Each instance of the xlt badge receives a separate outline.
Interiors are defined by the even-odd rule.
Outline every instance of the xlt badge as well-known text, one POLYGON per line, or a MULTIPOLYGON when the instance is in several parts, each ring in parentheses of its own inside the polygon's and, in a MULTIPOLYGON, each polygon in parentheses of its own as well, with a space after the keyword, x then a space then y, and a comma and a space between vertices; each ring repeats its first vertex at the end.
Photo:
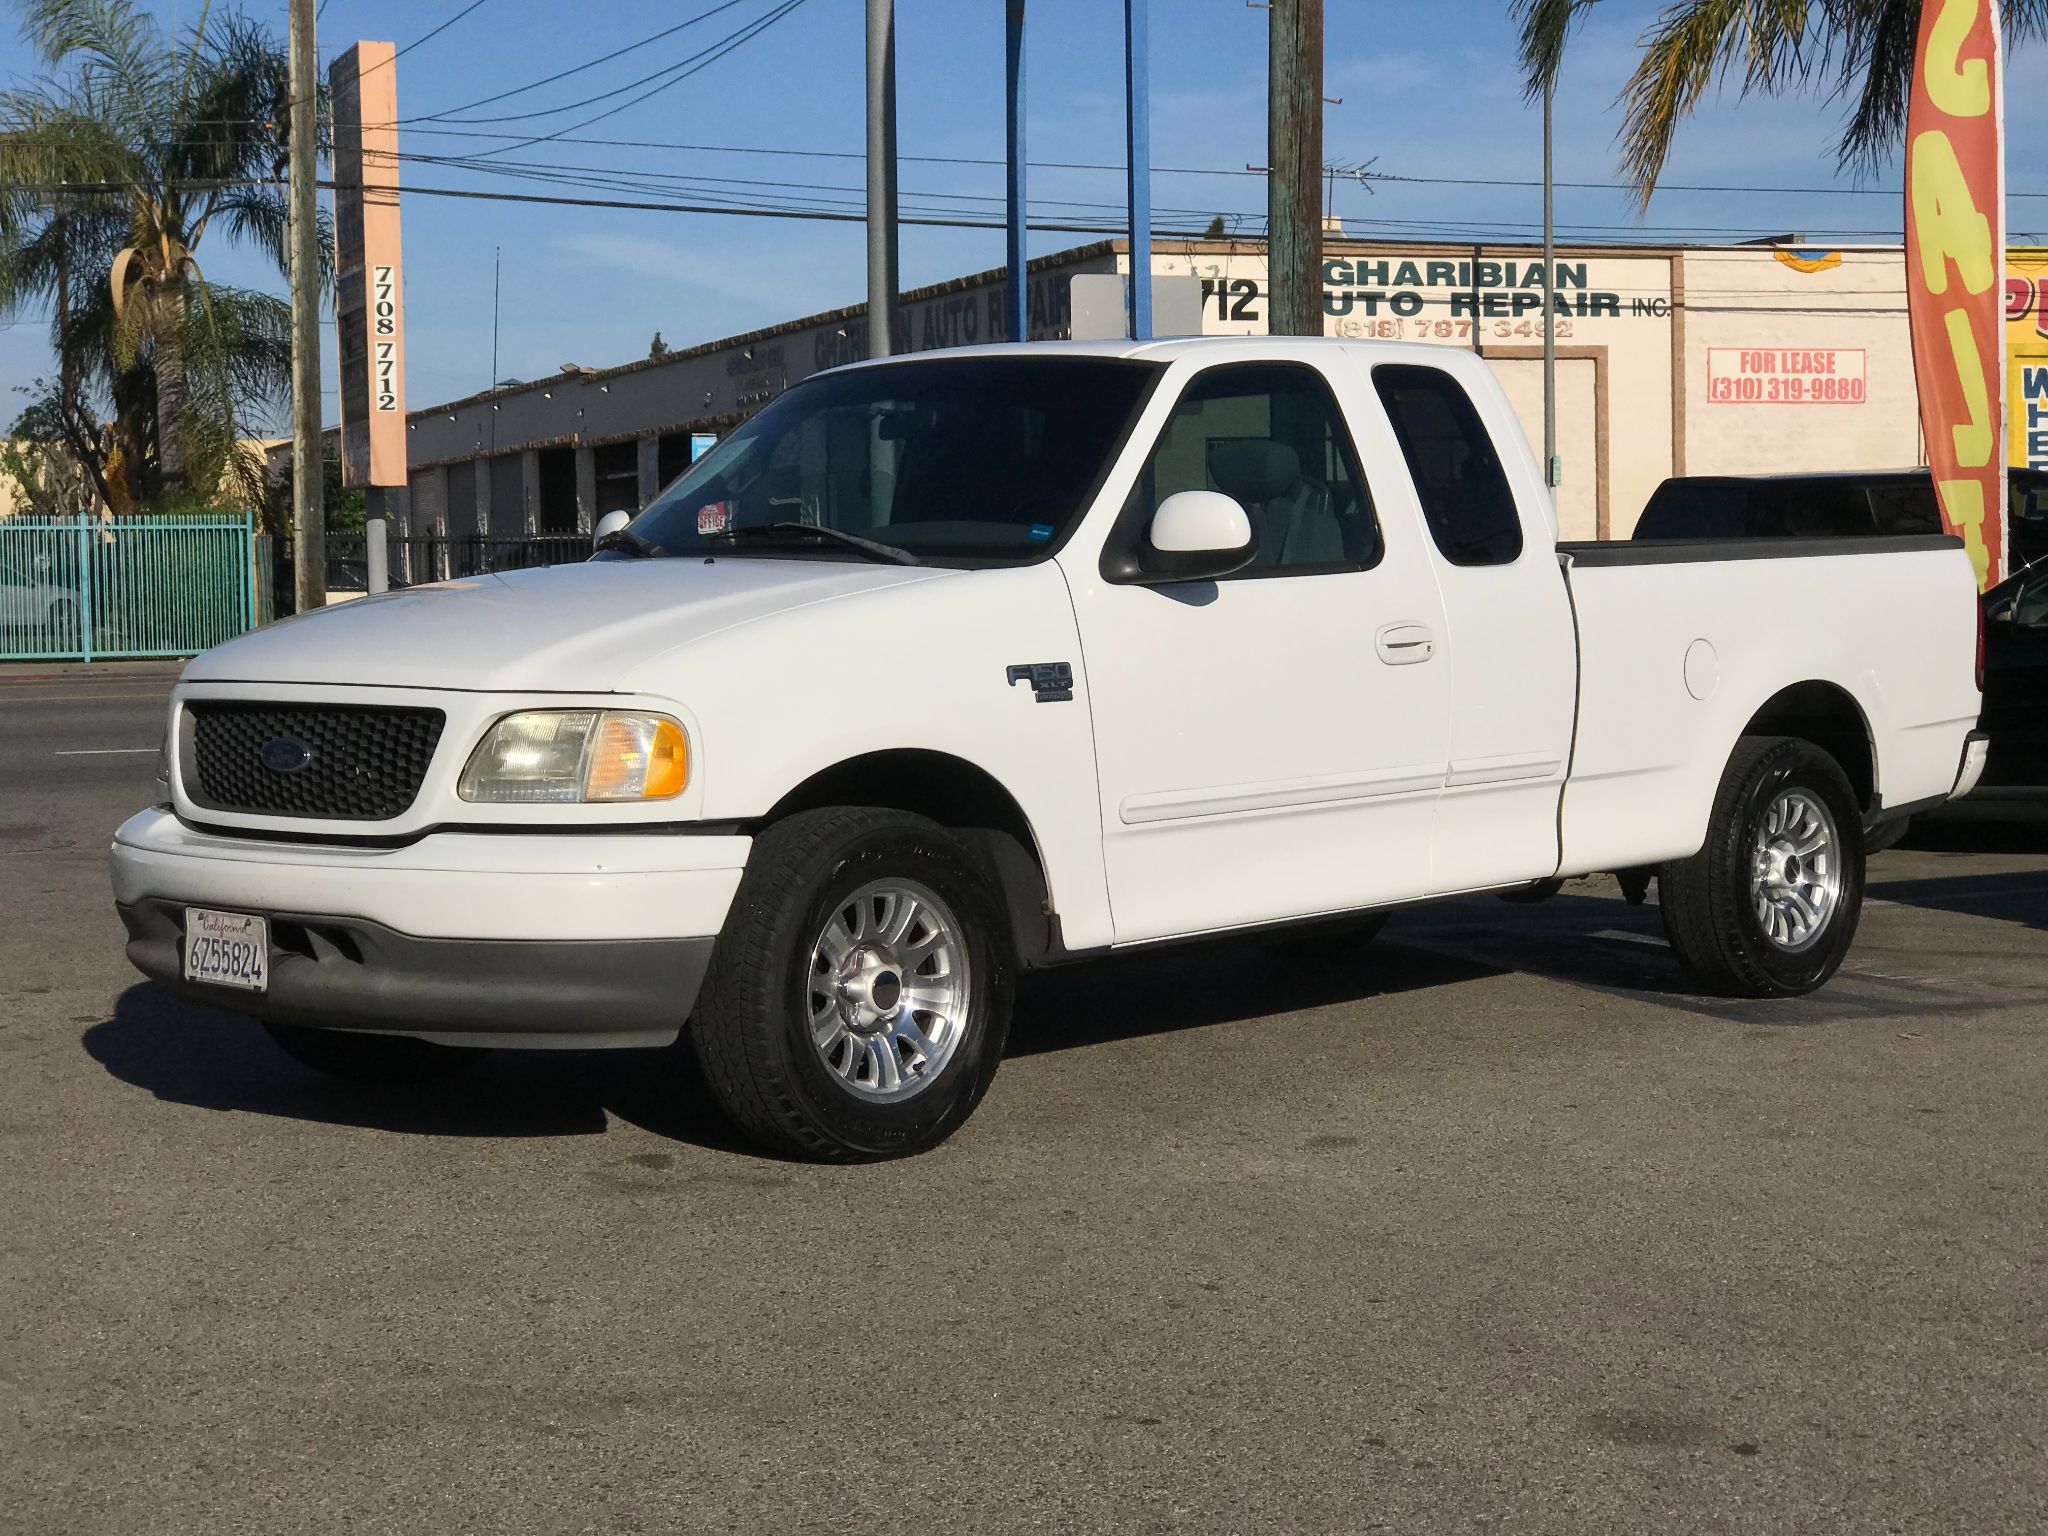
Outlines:
POLYGON ((1011 687, 1021 681, 1029 682, 1037 703, 1069 701, 1073 698, 1073 672, 1070 662, 1014 664, 1007 668, 1007 681, 1011 687))

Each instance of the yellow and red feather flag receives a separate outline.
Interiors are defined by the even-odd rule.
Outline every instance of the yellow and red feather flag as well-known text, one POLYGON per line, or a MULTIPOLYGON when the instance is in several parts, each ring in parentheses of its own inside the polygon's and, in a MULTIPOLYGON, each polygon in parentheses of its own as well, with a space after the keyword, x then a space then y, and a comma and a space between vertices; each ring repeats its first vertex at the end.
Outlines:
POLYGON ((2004 160, 2002 60, 1995 0, 1924 0, 1907 124, 1906 183, 1907 300, 1921 422, 1946 530, 1964 538, 1982 590, 2001 579, 2005 562, 2004 160))

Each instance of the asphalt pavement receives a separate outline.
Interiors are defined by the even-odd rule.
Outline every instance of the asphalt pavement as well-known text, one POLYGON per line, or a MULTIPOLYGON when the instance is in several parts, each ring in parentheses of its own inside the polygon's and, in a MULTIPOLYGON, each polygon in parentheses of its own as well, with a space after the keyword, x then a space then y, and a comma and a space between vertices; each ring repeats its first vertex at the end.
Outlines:
POLYGON ((111 828, 150 796, 168 669, 0 671, 0 1531, 75 1533, 516 1532, 2037 1532, 2048 1528, 2048 1201, 2048 825, 1997 820, 1936 829, 1871 863, 1872 901, 1846 971, 1813 1000, 1738 1004, 1691 995, 1647 908, 1594 881, 1536 908, 1476 899, 1399 915, 1373 946, 1333 956, 1245 942, 1033 978, 993 1093, 964 1132, 932 1155, 880 1167, 822 1168, 762 1158, 733 1140, 682 1053, 494 1055, 457 1083, 404 1093, 329 1084, 279 1055, 253 1024, 162 996, 126 967, 102 863, 111 828))

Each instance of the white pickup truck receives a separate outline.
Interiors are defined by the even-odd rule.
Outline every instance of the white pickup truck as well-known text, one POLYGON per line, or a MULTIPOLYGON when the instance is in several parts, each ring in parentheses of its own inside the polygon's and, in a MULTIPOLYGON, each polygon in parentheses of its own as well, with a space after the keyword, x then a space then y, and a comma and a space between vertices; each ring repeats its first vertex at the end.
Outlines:
POLYGON ((739 427, 585 564, 422 587, 303 616, 218 647, 188 667, 172 701, 161 801, 118 829, 111 873, 134 964, 187 997, 257 1015, 294 1057, 337 1073, 420 1074, 462 1059, 458 1047, 629 1047, 673 1042, 684 1025, 723 1105, 760 1141, 802 1156, 872 1158, 928 1148, 972 1113, 1001 1059, 1017 971, 1228 932, 1307 923, 1362 938, 1389 908, 1459 892, 1524 889, 1592 871, 1655 872, 1671 946, 1702 987, 1745 996, 1810 992, 1839 965, 1859 919, 1865 828, 1968 791, 1981 765, 1973 572, 1959 542, 1942 537, 1561 546, 1538 465, 1485 363, 1453 348, 1273 339, 987 347, 838 369, 797 386, 739 427))

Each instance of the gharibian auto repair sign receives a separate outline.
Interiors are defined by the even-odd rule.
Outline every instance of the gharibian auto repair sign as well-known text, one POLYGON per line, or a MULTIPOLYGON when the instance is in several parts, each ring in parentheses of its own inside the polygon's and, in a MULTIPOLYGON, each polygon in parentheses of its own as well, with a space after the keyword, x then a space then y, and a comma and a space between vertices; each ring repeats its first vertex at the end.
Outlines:
POLYGON ((334 122, 336 313, 341 412, 341 459, 344 485, 402 486, 408 482, 404 390, 404 328, 393 43, 365 41, 339 55, 329 70, 334 122))
POLYGON ((2004 247, 2001 57, 1994 0, 1924 0, 1907 125, 1906 202, 1908 312, 1922 429, 1946 527, 1967 545, 1982 589, 2003 575, 2005 538, 2004 313, 2003 271, 2004 247))

